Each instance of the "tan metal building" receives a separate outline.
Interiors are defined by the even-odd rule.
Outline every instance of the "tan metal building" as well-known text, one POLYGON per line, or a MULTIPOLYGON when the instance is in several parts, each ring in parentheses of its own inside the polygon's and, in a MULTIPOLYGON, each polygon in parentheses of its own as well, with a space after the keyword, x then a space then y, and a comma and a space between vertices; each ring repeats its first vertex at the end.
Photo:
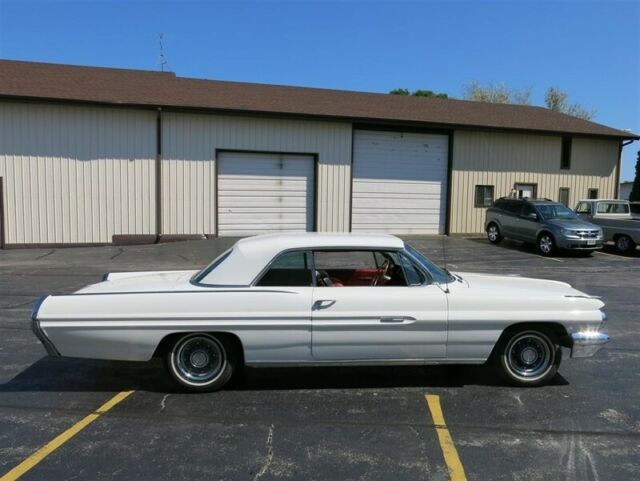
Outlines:
POLYGON ((165 73, 6 61, 0 61, 0 239, 3 246, 103 244, 113 242, 141 242, 209 236, 238 236, 277 231, 367 231, 405 234, 482 233, 485 208, 497 197, 508 195, 547 197, 573 206, 580 197, 617 197, 621 143, 639 139, 636 135, 540 108, 436 99, 412 98, 376 94, 189 79, 165 73))

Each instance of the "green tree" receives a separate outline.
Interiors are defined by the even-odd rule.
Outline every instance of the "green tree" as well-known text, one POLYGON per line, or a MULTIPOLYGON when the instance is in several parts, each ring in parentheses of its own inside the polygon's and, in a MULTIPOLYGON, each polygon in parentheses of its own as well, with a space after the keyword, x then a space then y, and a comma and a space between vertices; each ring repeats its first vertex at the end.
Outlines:
POLYGON ((449 96, 445 93, 437 93, 433 91, 429 90, 418 90, 411 92, 405 88, 397 88, 390 91, 389 93, 393 95, 410 96, 426 97, 437 98, 442 98, 446 99, 449 96))
POLYGON ((437 93, 430 90, 416 90, 410 95, 422 97, 443 98, 447 100, 448 96, 446 93, 437 93))
POLYGON ((464 100, 494 103, 508 104, 531 105, 531 88, 527 87, 520 89, 509 87, 503 83, 496 84, 494 83, 483 85, 479 82, 474 80, 468 83, 464 89, 463 96, 464 100))
POLYGON ((548 109, 563 113, 586 120, 590 120, 594 117, 596 113, 595 109, 588 110, 579 104, 577 103, 570 103, 568 97, 569 94, 555 87, 550 87, 545 94, 545 104, 548 109))
POLYGON ((637 153, 637 160, 635 168, 635 176, 631 192, 629 197, 629 201, 640 201, 640 149, 637 153))

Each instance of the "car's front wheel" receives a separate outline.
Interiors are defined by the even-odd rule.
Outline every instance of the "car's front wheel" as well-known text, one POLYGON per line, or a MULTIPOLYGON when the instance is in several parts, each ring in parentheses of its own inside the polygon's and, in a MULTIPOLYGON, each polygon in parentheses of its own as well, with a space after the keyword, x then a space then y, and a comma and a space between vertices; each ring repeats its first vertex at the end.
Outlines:
POLYGON ((220 389, 230 380, 236 363, 233 349, 218 336, 207 333, 191 333, 177 338, 166 354, 165 359, 169 373, 179 385, 189 391, 200 392, 214 391, 220 389))
POLYGON ((636 246, 635 242, 627 235, 620 235, 616 237, 615 244, 616 248, 619 252, 626 253, 630 253, 634 251, 636 246))
POLYGON ((497 350, 498 365, 503 377, 512 384, 522 386, 536 386, 544 384, 553 378, 556 374, 561 361, 561 351, 560 347, 551 334, 540 330, 525 329, 508 333, 502 338, 497 350))
POLYGON ((500 242, 503 238, 503 237, 500 233, 499 227, 494 223, 490 223, 487 228, 487 235, 488 239, 491 243, 496 244, 500 242))
POLYGON ((551 256, 555 252, 556 248, 554 239, 552 235, 545 232, 538 237, 537 246, 539 253, 544 256, 551 256))

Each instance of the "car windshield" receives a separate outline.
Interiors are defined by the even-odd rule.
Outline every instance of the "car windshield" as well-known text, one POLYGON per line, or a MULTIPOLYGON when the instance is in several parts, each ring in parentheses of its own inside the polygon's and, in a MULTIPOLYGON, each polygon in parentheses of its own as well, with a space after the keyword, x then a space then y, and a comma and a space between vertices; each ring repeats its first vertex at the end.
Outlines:
POLYGON ((202 281, 202 279, 208 275, 208 274, 225 261, 232 251, 232 249, 229 249, 216 258, 208 265, 192 277, 192 281, 197 283, 202 281))
POLYGON ((545 219, 549 220, 552 219, 576 219, 577 217, 574 211, 561 204, 540 204, 535 206, 541 216, 545 219))
POLYGON ((410 245, 405 244, 405 251, 414 259, 421 264, 424 269, 426 269, 431 276, 434 283, 445 284, 453 281, 456 279, 449 272, 433 263, 433 262, 410 245))

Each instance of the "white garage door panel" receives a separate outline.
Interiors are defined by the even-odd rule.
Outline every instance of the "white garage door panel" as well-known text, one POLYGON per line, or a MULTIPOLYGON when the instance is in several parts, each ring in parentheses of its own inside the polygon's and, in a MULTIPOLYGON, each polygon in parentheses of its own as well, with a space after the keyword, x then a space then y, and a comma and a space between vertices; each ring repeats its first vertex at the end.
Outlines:
POLYGON ((314 161, 312 156, 281 154, 223 153, 218 156, 218 234, 222 236, 241 236, 283 231, 313 231, 314 161))
POLYGON ((370 131, 358 130, 354 132, 354 155, 352 221, 352 231, 437 234, 444 232, 448 154, 448 135, 370 131))

